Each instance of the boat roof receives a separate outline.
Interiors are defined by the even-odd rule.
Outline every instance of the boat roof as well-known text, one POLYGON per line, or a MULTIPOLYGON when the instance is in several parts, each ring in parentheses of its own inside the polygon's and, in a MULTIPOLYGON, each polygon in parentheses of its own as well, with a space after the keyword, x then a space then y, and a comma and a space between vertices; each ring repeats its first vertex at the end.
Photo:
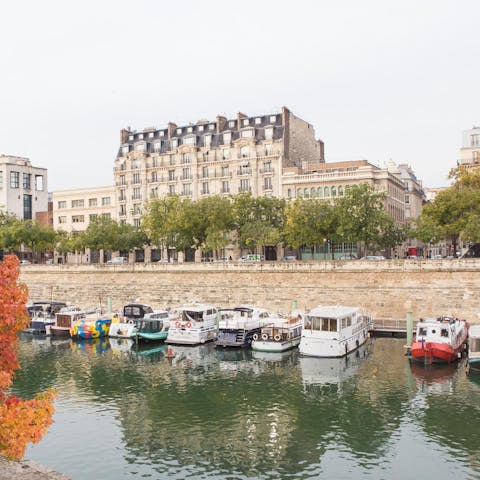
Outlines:
POLYGON ((454 317, 442 316, 444 317, 440 317, 436 318, 430 317, 422 319, 419 319, 417 325, 432 324, 451 323, 463 321, 458 318, 454 317))
POLYGON ((357 307, 336 305, 334 306, 318 306, 313 309, 309 312, 309 315, 324 317, 332 318, 339 317, 344 317, 359 312, 361 308, 357 307))
POLYGON ((241 305, 236 307, 228 308, 223 308, 219 310, 222 311, 226 311, 245 312, 267 312, 269 311, 265 308, 248 305, 241 305))
POLYGON ((179 310, 183 311, 187 310, 188 311, 192 311, 199 312, 211 309, 215 309, 217 308, 212 305, 200 304, 194 304, 190 305, 185 305, 179 308, 179 310))
POLYGON ((46 300, 44 301, 36 301, 32 303, 33 306, 40 305, 60 305, 64 306, 68 305, 64 302, 56 301, 50 301, 46 300))

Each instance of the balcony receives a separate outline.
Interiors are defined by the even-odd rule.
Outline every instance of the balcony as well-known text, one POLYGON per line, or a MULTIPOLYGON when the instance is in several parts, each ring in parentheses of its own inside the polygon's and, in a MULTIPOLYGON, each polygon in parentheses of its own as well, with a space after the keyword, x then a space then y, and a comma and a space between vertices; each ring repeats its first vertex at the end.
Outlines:
POLYGON ((252 169, 250 168, 245 168, 241 169, 238 169, 237 171, 237 175, 241 176, 242 175, 251 175, 252 173, 252 169))
POLYGON ((239 187, 238 191, 239 193, 246 192, 251 192, 251 186, 247 186, 249 187, 239 187))
POLYGON ((133 200, 140 200, 142 199, 142 195, 132 195, 131 198, 133 200))
POLYGON ((264 174, 273 174, 274 172, 274 168, 270 168, 272 167, 268 168, 263 168, 259 170, 259 173, 264 174))
POLYGON ((183 181, 188 180, 193 180, 193 176, 192 174, 189 174, 185 175, 181 175, 180 179, 183 181))

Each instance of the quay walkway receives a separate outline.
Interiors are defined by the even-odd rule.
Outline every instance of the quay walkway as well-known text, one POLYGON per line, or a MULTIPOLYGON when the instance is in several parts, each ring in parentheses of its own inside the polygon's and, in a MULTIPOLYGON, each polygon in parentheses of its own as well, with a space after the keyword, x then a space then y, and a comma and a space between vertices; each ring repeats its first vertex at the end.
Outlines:
POLYGON ((63 474, 54 471, 44 466, 29 460, 23 460, 19 462, 8 461, 0 456, 0 480, 71 480, 70 478, 63 474))
MULTIPOLYGON (((371 331, 372 336, 393 337, 406 337, 407 331, 407 323, 405 319, 383 318, 375 318, 374 321, 374 325, 371 331)), ((416 322, 414 322, 413 330, 415 333, 416 327, 416 322)))

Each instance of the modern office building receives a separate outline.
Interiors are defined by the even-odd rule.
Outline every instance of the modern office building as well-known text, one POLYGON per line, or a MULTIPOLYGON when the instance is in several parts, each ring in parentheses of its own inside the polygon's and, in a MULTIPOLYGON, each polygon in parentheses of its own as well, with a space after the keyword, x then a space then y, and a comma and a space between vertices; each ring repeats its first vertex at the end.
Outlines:
POLYGON ((312 125, 292 114, 285 106, 280 112, 268 115, 250 116, 240 113, 233 120, 218 115, 215 121, 200 120, 195 124, 180 126, 170 123, 163 129, 147 128, 142 131, 122 130, 120 147, 115 162, 114 173, 117 202, 117 215, 120 220, 139 226, 144 204, 151 199, 171 195, 178 195, 195 200, 210 195, 225 195, 251 192, 253 196, 263 195, 282 196, 282 172, 284 168, 324 163, 323 141, 316 139, 312 125))
POLYGON ((48 211, 47 171, 45 168, 33 167, 29 159, 24 157, 5 155, 0 155, 0 209, 7 212, 14 214, 17 218, 25 220, 34 220, 38 213, 48 211))

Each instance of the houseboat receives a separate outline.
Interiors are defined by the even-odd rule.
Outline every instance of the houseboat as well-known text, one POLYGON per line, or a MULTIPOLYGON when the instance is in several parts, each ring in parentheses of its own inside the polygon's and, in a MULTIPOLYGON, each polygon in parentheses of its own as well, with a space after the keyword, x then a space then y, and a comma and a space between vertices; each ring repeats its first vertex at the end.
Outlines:
POLYGON ((63 309, 55 315, 55 324, 47 327, 46 332, 47 335, 58 336, 70 336, 70 331, 75 321, 86 317, 87 314, 91 314, 95 312, 89 312, 73 307, 72 307, 67 309, 63 309))
POLYGON ((326 357, 341 357, 346 355, 355 350, 365 343, 372 327, 372 321, 370 316, 362 313, 359 307, 341 306, 319 306, 304 316, 303 328, 301 339, 299 346, 300 354, 305 356, 326 357))
POLYGON ((255 307, 248 305, 243 305, 230 309, 223 309, 219 310, 220 319, 218 325, 218 331, 217 338, 215 345, 219 347, 250 347, 252 343, 254 335, 259 336, 262 327, 272 322, 273 317, 266 309, 255 307))
POLYGON ((466 321, 453 317, 441 317, 437 318, 429 318, 421 320, 417 323, 416 336, 415 340, 412 344, 410 351, 411 359, 417 362, 421 362, 425 364, 438 363, 450 363, 460 358, 466 347, 468 332, 468 326, 466 321))
POLYGON ((178 318, 170 327, 166 343, 175 344, 196 345, 215 340, 217 336, 217 308, 210 305, 196 304, 184 306, 177 309, 179 315, 178 318))
POLYGON ((30 327, 24 330, 25 333, 45 334, 47 326, 55 325, 55 314, 67 306, 65 302, 51 301, 37 301, 27 306, 27 310, 30 317, 30 327))
POLYGON ((91 339, 105 337, 107 336, 112 322, 112 314, 99 314, 92 316, 87 316, 74 321, 70 330, 71 337, 75 339, 91 339))
POLYGON ((109 337, 120 338, 135 338, 138 321, 143 318, 147 314, 153 312, 152 306, 140 303, 130 303, 123 307, 121 316, 117 319, 114 318, 111 324, 109 332, 109 337))
POLYGON ((255 333, 253 336, 252 348, 254 351, 273 352, 282 352, 293 348, 299 345, 301 339, 301 335, 303 323, 303 319, 302 314, 298 313, 286 318, 279 317, 266 326, 262 327, 260 333, 255 333))
POLYGON ((469 327, 468 353, 467 372, 470 373, 480 374, 480 325, 474 325, 469 327))

